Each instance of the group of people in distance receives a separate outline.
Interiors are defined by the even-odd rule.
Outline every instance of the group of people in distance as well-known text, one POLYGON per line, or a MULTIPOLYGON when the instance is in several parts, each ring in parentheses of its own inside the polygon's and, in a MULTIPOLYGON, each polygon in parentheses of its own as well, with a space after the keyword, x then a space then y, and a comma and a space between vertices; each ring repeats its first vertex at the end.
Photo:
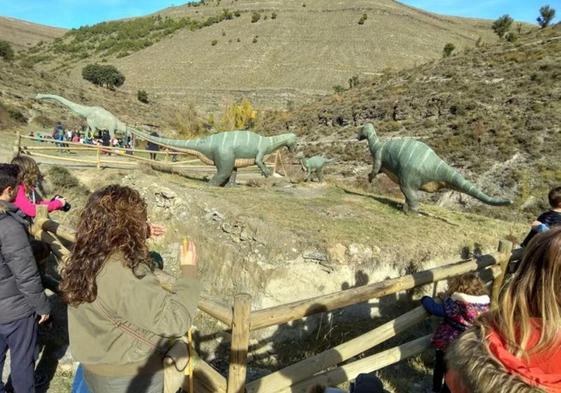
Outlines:
MULTIPOLYGON (((173 340, 184 335, 189 328, 195 315, 201 289, 197 276, 197 248, 193 242, 184 242, 179 257, 181 272, 172 292, 162 288, 148 250, 147 239, 165 233, 165 227, 149 223, 146 203, 135 189, 118 185, 110 185, 91 193, 79 217, 75 242, 69 260, 61 267, 61 284, 52 289, 68 304, 68 330, 72 355, 81 365, 75 391, 101 393, 135 392, 162 393, 164 381, 162 358, 173 340)), ((487 287, 474 272, 450 280, 447 292, 439 299, 425 297, 420 301, 427 311, 443 318, 433 337, 436 355, 433 390, 437 392, 468 393, 561 393, 561 225, 561 187, 549 193, 552 209, 534 223, 522 259, 503 290, 498 307, 491 311, 487 287)), ((0 370, 3 370, 6 351, 11 353, 11 386, 16 393, 35 392, 34 372, 35 352, 38 325, 49 319, 50 303, 44 291, 41 263, 50 251, 29 237, 28 229, 37 210, 36 204, 45 204, 49 211, 62 210, 69 203, 61 197, 41 201, 37 187, 42 177, 37 165, 29 156, 18 156, 9 164, 0 164, 0 370)), ((381 381, 363 375, 355 382, 354 393, 376 393, 384 391, 381 381)), ((316 385, 309 389, 313 393, 336 392, 335 388, 316 385)), ((0 392, 7 391, 0 381, 0 392)))

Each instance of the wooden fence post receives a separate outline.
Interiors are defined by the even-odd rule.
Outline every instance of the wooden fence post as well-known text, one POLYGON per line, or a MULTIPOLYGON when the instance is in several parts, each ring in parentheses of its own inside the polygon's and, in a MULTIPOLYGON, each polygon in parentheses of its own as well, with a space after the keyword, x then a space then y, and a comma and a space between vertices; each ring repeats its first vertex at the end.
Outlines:
POLYGON ((20 131, 17 131, 16 135, 16 139, 13 150, 13 155, 14 157, 18 156, 21 150, 21 136, 20 131))
POLYGON ((499 297, 504 281, 505 276, 507 271, 509 261, 511 257, 513 244, 510 241, 500 240, 498 250, 500 254, 499 259, 499 263, 501 270, 500 275, 494 280, 492 288, 492 298, 491 309, 495 310, 498 306, 499 297))
POLYGON ((101 159, 100 155, 101 151, 100 145, 97 145, 96 163, 97 170, 101 168, 101 159))
POLYGON ((249 294, 243 293, 235 296, 233 310, 232 337, 229 370, 227 385, 227 393, 244 393, 246 380, 247 356, 249 341, 250 327, 251 297, 249 294))

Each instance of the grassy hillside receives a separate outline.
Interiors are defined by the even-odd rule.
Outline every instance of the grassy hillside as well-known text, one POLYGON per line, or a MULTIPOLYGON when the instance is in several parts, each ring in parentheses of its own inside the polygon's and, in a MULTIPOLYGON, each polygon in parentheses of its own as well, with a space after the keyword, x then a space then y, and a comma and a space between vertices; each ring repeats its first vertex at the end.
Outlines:
POLYGON ((80 82, 80 71, 84 64, 95 61, 109 61, 123 71, 127 79, 123 88, 129 91, 144 89, 150 94, 171 100, 188 100, 206 109, 215 110, 224 103, 246 95, 260 107, 281 108, 327 94, 337 85, 346 86, 350 77, 374 75, 385 69, 412 66, 440 57, 445 43, 452 42, 457 48, 472 47, 481 36, 484 41, 494 41, 489 22, 485 21, 439 16, 408 7, 391 0, 376 1, 354 0, 335 2, 328 0, 287 0, 283 1, 213 0, 197 6, 187 5, 170 8, 150 17, 102 24, 69 32, 46 49, 34 49, 29 52, 30 63, 36 63, 40 69, 70 69, 72 78, 80 82))
POLYGON ((49 26, 41 25, 17 19, 4 17, 0 16, 0 39, 7 41, 12 44, 15 50, 21 50, 30 48, 37 45, 41 46, 54 39, 63 35, 66 30, 49 26))
MULTIPOLYGON (((541 31, 522 35, 518 42, 487 45, 468 49, 452 57, 399 72, 387 72, 352 89, 336 94, 288 114, 280 113, 265 119, 262 128, 268 130, 279 130, 293 129, 307 141, 306 150, 309 155, 321 151, 340 159, 339 174, 352 177, 350 169, 370 161, 367 145, 353 141, 358 126, 372 121, 382 137, 409 136, 421 138, 449 162, 490 192, 515 198, 517 208, 528 208, 533 212, 543 208, 544 194, 551 186, 561 184, 561 153, 558 148, 561 144, 561 25, 541 31)), ((360 176, 366 175, 368 168, 364 167, 360 176)))

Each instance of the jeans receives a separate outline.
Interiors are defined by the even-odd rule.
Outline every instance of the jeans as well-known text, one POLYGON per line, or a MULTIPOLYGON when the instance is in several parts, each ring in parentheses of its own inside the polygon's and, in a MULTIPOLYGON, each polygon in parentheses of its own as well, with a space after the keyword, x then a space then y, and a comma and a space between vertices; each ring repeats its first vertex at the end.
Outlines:
MULTIPOLYGON (((35 393, 34 373, 35 361, 35 349, 37 338, 37 323, 35 314, 32 314, 27 317, 8 323, 0 324, 0 371, 3 370, 7 351, 10 350, 11 366, 10 372, 11 378, 11 382, 15 392, 20 393, 35 393)), ((4 385, 0 380, 0 393, 5 393, 4 385)))

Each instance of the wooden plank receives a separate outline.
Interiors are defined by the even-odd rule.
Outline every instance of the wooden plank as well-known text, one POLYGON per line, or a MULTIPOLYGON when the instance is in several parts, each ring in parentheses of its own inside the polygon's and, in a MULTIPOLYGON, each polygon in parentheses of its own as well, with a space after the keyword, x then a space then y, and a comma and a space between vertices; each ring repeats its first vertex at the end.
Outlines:
POLYGON ((497 263, 500 253, 495 253, 483 256, 475 260, 466 261, 440 267, 360 287, 294 302, 257 311, 252 313, 251 324, 251 329, 255 330, 284 323, 318 313, 330 311, 369 300, 369 299, 381 297, 442 280, 465 273, 479 270, 497 263))
POLYGON ((491 309, 494 310, 498 307, 499 298, 502 288, 510 259, 511 257, 513 245, 511 242, 505 240, 501 240, 499 244, 498 250, 500 254, 499 259, 499 263, 501 270, 500 275, 494 280, 492 288, 491 305, 491 309))
POLYGON ((58 237, 66 241, 74 243, 76 240, 76 233, 74 229, 63 226, 59 223, 50 219, 42 220, 37 224, 42 230, 50 232, 54 234, 58 237))
POLYGON ((223 305, 217 302, 205 297, 201 297, 198 306, 199 309, 204 312, 230 327, 232 326, 233 318, 233 313, 231 308, 223 305))
POLYGON ((235 296, 234 301, 234 305, 232 329, 232 338, 229 369, 227 384, 227 393, 244 393, 245 390, 247 366, 247 355, 249 343, 251 305, 251 295, 243 293, 235 296))
POLYGON ((227 387, 226 379, 217 371, 211 366, 196 355, 194 367, 194 374, 195 393, 202 393, 206 391, 212 393, 226 393, 227 387))
MULTIPOLYGON (((396 363, 402 360, 418 355, 431 347, 431 343, 432 333, 420 338, 376 354, 372 355, 325 372, 315 376, 305 381, 298 383, 287 389, 280 390, 278 393, 305 393, 310 385, 319 384, 330 386, 335 386, 350 380, 355 379, 360 373, 370 373, 396 363)), ((273 385, 268 388, 274 389, 273 385)))
POLYGON ((337 365, 389 339, 419 323, 429 315, 422 306, 414 309, 358 337, 309 358, 305 359, 259 379, 248 384, 247 389, 247 393, 273 393, 288 388, 292 385, 312 377, 314 374, 337 365))

